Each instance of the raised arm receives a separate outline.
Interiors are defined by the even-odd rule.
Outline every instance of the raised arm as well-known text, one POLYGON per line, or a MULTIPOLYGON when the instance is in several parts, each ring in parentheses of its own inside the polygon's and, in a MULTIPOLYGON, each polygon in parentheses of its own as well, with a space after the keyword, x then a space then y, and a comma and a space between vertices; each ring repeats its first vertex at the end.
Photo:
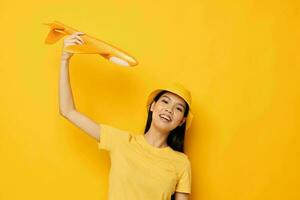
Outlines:
MULTIPOLYGON (((100 127, 97 122, 96 122, 85 115, 77 111, 74 103, 71 86, 70 87, 69 68, 69 63, 71 58, 74 54, 67 52, 63 51, 62 53, 60 70, 59 89, 59 110, 60 114, 89 135, 95 139, 99 141, 100 139, 100 127)), ((84 34, 80 32, 77 32, 67 37, 64 41, 64 47, 71 45, 81 44, 84 42, 79 35, 84 34)))

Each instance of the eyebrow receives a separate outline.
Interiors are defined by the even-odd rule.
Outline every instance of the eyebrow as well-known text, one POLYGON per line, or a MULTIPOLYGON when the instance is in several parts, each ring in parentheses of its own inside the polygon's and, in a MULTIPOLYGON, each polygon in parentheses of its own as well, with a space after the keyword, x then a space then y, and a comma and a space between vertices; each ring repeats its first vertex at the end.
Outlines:
MULTIPOLYGON (((165 95, 161 96, 163 97, 167 97, 165 98, 171 99, 171 98, 165 95)), ((177 104, 181 105, 184 109, 185 107, 183 104, 179 103, 177 104)))

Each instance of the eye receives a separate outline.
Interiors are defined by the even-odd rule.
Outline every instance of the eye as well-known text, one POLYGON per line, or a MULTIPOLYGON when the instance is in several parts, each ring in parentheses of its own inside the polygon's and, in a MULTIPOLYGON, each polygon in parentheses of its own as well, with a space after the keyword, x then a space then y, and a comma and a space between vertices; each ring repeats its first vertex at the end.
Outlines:
POLYGON ((162 102, 167 103, 169 103, 165 100, 162 100, 162 102))
POLYGON ((183 110, 181 108, 177 108, 178 110, 182 112, 183 110))

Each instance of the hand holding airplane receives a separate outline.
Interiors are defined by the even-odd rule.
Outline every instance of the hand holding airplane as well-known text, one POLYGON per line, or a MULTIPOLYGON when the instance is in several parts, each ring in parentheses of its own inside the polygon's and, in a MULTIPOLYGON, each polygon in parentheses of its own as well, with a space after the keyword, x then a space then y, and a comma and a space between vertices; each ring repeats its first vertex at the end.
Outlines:
MULTIPOLYGON (((116 47, 105 42, 88 35, 85 32, 84 35, 80 36, 84 41, 84 44, 78 45, 73 45, 65 47, 64 50, 71 53, 94 54, 99 54, 110 61, 122 66, 134 66, 138 64, 135 58, 131 56, 127 53, 116 47)), ((44 25, 50 26, 50 30, 46 38, 45 43, 48 44, 52 44, 56 42, 66 35, 70 35, 74 33, 79 31, 63 24, 57 21, 52 22, 54 23, 44 23, 44 25)))

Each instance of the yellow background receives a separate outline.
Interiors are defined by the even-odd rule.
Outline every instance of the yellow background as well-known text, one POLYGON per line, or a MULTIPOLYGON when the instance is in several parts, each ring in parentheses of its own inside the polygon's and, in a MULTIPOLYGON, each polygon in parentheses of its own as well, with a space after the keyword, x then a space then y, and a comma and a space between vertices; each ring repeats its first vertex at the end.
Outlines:
POLYGON ((186 153, 192 162, 192 200, 300 200, 300 151, 299 134, 300 130, 299 49, 299 1, 258 0, 232 1, 205 0, 201 1, 148 1, 114 1, 10 1, 6 0, 0 2, 1 46, 0 88, 1 92, 0 105, 0 200, 39 199, 90 199, 106 199, 109 167, 108 153, 97 149, 96 141, 58 114, 58 80, 62 40, 52 45, 43 44, 49 28, 41 24, 56 20, 119 47, 133 55, 140 63, 134 68, 124 68, 109 62, 98 55, 74 55, 70 64, 71 84, 77 109, 99 123, 107 123, 123 129, 142 131, 145 125, 144 105, 148 94, 152 88, 166 81, 179 81, 192 91, 193 99, 194 119, 191 131, 185 138, 186 153))

